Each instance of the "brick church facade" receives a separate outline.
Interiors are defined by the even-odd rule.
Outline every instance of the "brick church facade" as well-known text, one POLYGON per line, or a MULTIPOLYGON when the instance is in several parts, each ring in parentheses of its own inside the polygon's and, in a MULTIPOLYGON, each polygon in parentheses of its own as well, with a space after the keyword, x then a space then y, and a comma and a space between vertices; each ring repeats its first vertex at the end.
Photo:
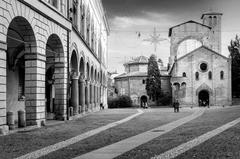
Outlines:
POLYGON ((216 106, 231 105, 232 101, 231 88, 231 59, 222 55, 221 46, 221 25, 222 13, 207 13, 202 15, 202 24, 194 21, 189 21, 170 28, 169 32, 169 36, 171 39, 171 43, 169 63, 171 67, 169 71, 171 78, 173 101, 178 100, 182 106, 216 106))
POLYGON ((0 0, 1 11, 0 16, 0 89, 0 132, 4 134, 8 132, 9 128, 18 123, 18 111, 25 111, 26 125, 44 125, 48 119, 62 120, 66 120, 84 113, 99 110, 100 102, 107 107, 107 83, 106 79, 107 71, 107 42, 109 33, 109 29, 107 21, 101 1, 85 0, 12 0, 0 0))

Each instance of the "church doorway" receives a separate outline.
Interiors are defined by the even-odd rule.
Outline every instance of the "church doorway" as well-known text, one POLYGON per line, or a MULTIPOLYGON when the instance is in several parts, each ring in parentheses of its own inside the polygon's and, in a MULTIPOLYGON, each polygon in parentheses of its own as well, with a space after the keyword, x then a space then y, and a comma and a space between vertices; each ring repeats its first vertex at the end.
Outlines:
POLYGON ((202 107, 209 106, 209 92, 205 90, 202 90, 199 94, 199 106, 202 107))
POLYGON ((140 99, 141 101, 141 107, 143 107, 143 108, 147 107, 147 96, 143 95, 143 97, 142 95, 140 99))

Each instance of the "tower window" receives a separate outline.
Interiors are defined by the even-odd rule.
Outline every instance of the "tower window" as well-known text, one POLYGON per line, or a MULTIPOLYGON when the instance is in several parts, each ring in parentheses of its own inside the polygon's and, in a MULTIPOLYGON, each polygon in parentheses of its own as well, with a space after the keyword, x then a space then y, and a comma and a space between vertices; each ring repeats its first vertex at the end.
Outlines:
POLYGON ((147 82, 144 80, 142 80, 142 84, 145 84, 147 82))
POLYGON ((182 75, 184 77, 186 77, 186 73, 184 71, 182 75))
POLYGON ((209 81, 210 80, 212 80, 212 74, 211 70, 208 74, 209 81))
POLYGON ((73 23, 74 27, 76 27, 77 29, 78 23, 78 8, 77 10, 78 5, 78 1, 74 0, 76 1, 73 1, 73 11, 72 9, 73 15, 73 23))
POLYGON ((224 72, 222 70, 220 73, 220 79, 223 80, 224 78, 224 72))
POLYGON ((196 72, 195 74, 195 78, 198 82, 199 78, 199 72, 196 72))
POLYGON ((209 16, 209 26, 212 26, 212 16, 209 16))
POLYGON ((217 17, 215 15, 213 18, 213 24, 214 26, 217 25, 217 17))

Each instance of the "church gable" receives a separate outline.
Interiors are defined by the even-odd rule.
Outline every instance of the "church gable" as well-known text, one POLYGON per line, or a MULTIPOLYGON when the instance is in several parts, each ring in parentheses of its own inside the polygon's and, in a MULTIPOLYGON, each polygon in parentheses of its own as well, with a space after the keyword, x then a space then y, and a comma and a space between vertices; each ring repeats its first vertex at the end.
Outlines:
POLYGON ((220 59, 222 59, 228 61, 228 58, 208 48, 204 46, 203 46, 201 47, 200 47, 185 55, 177 59, 178 62, 182 60, 186 61, 185 60, 185 59, 190 57, 191 56, 199 57, 200 58, 204 58, 202 57, 208 58, 210 56, 215 55, 215 58, 220 59))
POLYGON ((174 32, 175 29, 178 30, 182 28, 186 28, 184 30, 186 33, 189 29, 189 32, 193 32, 194 29, 197 33, 199 30, 199 29, 203 29, 204 28, 208 30, 212 28, 208 26, 197 22, 190 20, 192 21, 188 21, 184 23, 178 24, 180 25, 173 26, 173 27, 169 29, 169 37, 171 37, 173 32, 174 32))

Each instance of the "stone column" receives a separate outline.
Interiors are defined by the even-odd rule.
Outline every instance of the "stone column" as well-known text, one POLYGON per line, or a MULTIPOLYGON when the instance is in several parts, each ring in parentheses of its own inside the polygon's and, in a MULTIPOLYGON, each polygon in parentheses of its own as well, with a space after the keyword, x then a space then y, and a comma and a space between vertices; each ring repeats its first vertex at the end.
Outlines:
POLYGON ((96 108, 97 106, 97 84, 95 84, 94 89, 95 87, 94 91, 95 89, 94 94, 94 103, 96 108))
POLYGON ((94 99, 94 83, 92 81, 92 85, 91 89, 92 89, 91 93, 91 97, 92 109, 92 111, 95 106, 94 99))
POLYGON ((103 93, 103 88, 101 84, 100 89, 100 103, 103 103, 103 99, 102 95, 103 93))
POLYGON ((78 90, 79 86, 78 88, 78 78, 79 80, 78 76, 74 75, 73 75, 72 79, 71 90, 71 106, 73 107, 73 111, 74 115, 77 115, 78 113, 79 105, 79 101, 78 96, 79 98, 78 93, 79 93, 78 90))
POLYGON ((91 110, 92 108, 92 83, 90 81, 89 86, 89 105, 88 109, 91 110))
POLYGON ((46 118, 45 117, 45 70, 45 64, 46 58, 45 56, 35 52, 34 53, 30 50, 34 48, 27 48, 26 50, 30 52, 26 52, 25 57, 25 100, 26 122, 27 126, 31 125, 35 125, 40 126, 45 125, 46 118))
POLYGON ((97 98, 96 96, 97 100, 97 104, 99 107, 99 85, 97 85, 97 90, 96 94, 97 92, 97 98))
POLYGON ((80 112, 84 112, 86 108, 85 107, 85 82, 83 78, 80 78, 80 85, 79 89, 80 87, 79 94, 80 92, 79 97, 80 98, 79 101, 80 103, 79 104, 81 105, 81 109, 82 111, 80 112))
POLYGON ((1 56, 0 63, 1 66, 0 71, 0 86, 2 90, 3 93, 1 93, 0 100, 0 134, 4 134, 4 135, 8 133, 9 127, 8 128, 6 118, 7 113, 6 113, 7 111, 6 96, 7 89, 6 84, 7 86, 6 74, 7 76, 6 67, 6 56, 7 44, 0 42, 0 58, 1 56))
POLYGON ((67 77, 68 79, 67 69, 67 65, 63 62, 59 61, 57 62, 56 60, 55 65, 54 77, 55 81, 54 83, 55 91, 55 101, 54 99, 55 108, 54 112, 56 115, 56 119, 59 120, 67 120, 67 99, 68 101, 67 92, 68 86, 67 81, 68 83, 67 77))
POLYGON ((89 83, 90 82, 86 81, 86 85, 85 98, 85 110, 86 112, 89 111, 89 83))

